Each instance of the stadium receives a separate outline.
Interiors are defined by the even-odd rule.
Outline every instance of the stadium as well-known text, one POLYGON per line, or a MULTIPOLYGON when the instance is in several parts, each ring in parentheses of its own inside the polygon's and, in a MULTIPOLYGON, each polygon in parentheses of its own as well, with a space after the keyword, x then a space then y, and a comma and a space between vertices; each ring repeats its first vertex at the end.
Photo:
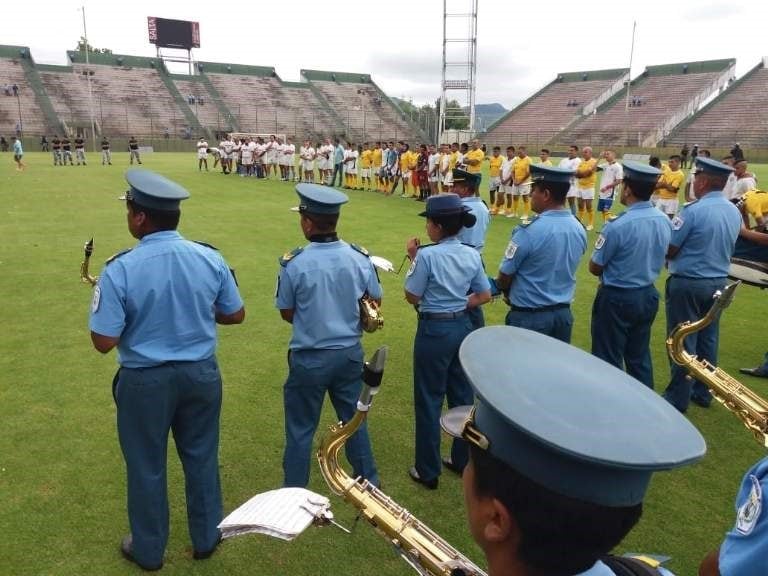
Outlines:
MULTIPOLYGON (((117 365, 114 354, 96 355, 89 340, 88 314, 93 301, 91 287, 79 277, 83 243, 93 237, 92 275, 103 275, 108 257, 135 245, 125 221, 125 170, 132 166, 128 139, 138 139, 143 165, 188 189, 179 228, 185 238, 215 245, 235 272, 248 316, 242 326, 219 327, 217 355, 224 381, 218 462, 226 515, 253 496, 283 486, 284 385, 288 371, 286 354, 292 330, 275 307, 275 280, 284 258, 306 241, 297 223, 295 183, 279 179, 224 176, 208 157, 211 170, 199 171, 194 143, 203 138, 214 149, 231 134, 291 138, 296 144, 295 167, 299 173, 299 144, 334 139, 351 143, 402 141, 412 146, 478 139, 490 154, 493 147, 526 146, 532 158, 546 147, 556 164, 573 145, 615 150, 624 159, 668 158, 693 145, 720 160, 739 142, 759 187, 768 180, 767 61, 755 59, 739 77, 736 58, 660 61, 640 69, 588 67, 556 73, 484 129, 440 131, 437 106, 432 114, 413 115, 379 80, 375 69, 356 72, 301 68, 299 81, 284 80, 278 73, 280 54, 264 54, 258 64, 189 59, 187 72, 165 57, 65 50, 66 64, 37 63, 34 45, 0 44, 0 135, 23 142, 25 170, 14 170, 11 152, 0 151, 0 191, 4 198, 0 285, 4 295, 0 399, 0 490, 4 496, 0 514, 0 574, 136 574, 139 569, 120 557, 120 540, 127 532, 125 467, 116 433, 117 410, 111 388, 117 365), (43 137, 84 137, 87 167, 55 166, 50 149, 40 150, 43 137), (99 142, 106 137, 112 146, 111 165, 102 166, 99 142)), ((396 273, 381 272, 383 328, 362 337, 366 358, 381 345, 390 348, 382 386, 369 412, 368 428, 384 492, 479 566, 485 566, 484 552, 469 533, 461 478, 444 471, 438 490, 428 491, 408 478, 414 446, 414 340, 419 319, 404 298, 406 240, 417 235, 427 244, 421 203, 352 185, 338 226, 342 237, 393 263, 396 273)), ((706 553, 717 549, 735 522, 734 503, 743 474, 766 454, 732 412, 716 402, 707 410, 693 405, 685 415, 707 441, 707 455, 696 464, 653 476, 640 522, 614 551, 670 557, 663 565, 677 575, 695 574, 706 553)), ((184 470, 173 453, 168 458, 169 535, 162 574, 405 574, 412 571, 381 534, 359 518, 357 509, 331 493, 313 457, 308 489, 329 497, 336 522, 352 530, 349 535, 333 526, 311 527, 292 542, 252 534, 226 539, 211 558, 197 563, 187 530, 184 470)), ((763 290, 743 284, 721 319, 718 366, 763 398, 768 398, 766 379, 739 375, 739 368, 761 363, 763 290)), ((599 281, 589 270, 589 260, 605 223, 587 233, 587 249, 576 272, 572 345, 589 353, 592 347, 591 318, 599 281)), ((493 276, 521 219, 492 217, 482 255, 489 276, 493 276)), ((650 334, 655 391, 662 394, 670 378, 663 300, 650 334)), ((499 298, 484 306, 486 326, 504 325, 509 307, 499 298)), ((325 403, 313 447, 337 419, 332 405, 325 403)), ((483 163, 479 195, 488 202, 489 163, 483 163)), ((560 360, 543 349, 536 363, 556 364, 560 360)), ((669 272, 664 268, 655 284, 662 296, 669 272)), ((527 366, 509 364, 509 375, 527 372, 527 366)), ((681 207, 688 198, 682 188, 678 193, 681 207)))

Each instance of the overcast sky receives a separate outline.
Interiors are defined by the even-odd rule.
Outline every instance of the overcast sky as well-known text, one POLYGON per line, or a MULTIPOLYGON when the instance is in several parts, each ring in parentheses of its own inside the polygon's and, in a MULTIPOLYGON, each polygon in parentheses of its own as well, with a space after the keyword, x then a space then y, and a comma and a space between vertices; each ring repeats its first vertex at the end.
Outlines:
MULTIPOLYGON (((200 21, 201 47, 193 52, 194 59, 273 66, 284 80, 298 80, 301 68, 369 73, 387 94, 423 103, 439 96, 442 57, 443 0, 391 0, 368 2, 325 0, 278 0, 243 2, 206 2, 186 0, 133 0, 117 2, 113 0, 5 0, 0 11, 0 44, 28 45, 36 62, 65 64, 67 50, 74 49, 82 31, 82 13, 78 8, 85 4, 89 42, 97 48, 108 47, 116 53, 153 56, 156 48, 147 39, 147 16, 200 21)), ((522 4, 508 0, 478 0, 477 103, 499 102, 509 109, 551 80, 560 72, 628 66, 633 22, 637 22, 632 77, 649 65, 711 59, 736 58, 738 77, 754 66, 768 51, 764 41, 768 4, 757 2, 629 0, 610 3, 553 1, 522 4)), ((465 12, 472 0, 449 0, 449 11, 465 12)), ((451 35, 466 36, 464 29, 450 31, 451 35)))

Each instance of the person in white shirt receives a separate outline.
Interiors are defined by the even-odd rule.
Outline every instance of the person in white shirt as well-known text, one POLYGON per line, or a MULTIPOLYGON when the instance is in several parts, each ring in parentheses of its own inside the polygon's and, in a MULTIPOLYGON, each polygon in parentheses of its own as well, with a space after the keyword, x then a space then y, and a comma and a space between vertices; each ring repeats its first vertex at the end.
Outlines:
POLYGON ((241 177, 250 176, 253 174, 254 166, 254 155, 255 143, 248 137, 246 137, 240 147, 240 153, 242 169, 241 177))
POLYGON ((223 140, 220 142, 219 147, 221 159, 222 172, 225 174, 231 173, 231 163, 234 144, 228 136, 225 136, 223 140))
POLYGON ((450 158, 451 151, 449 144, 440 144, 439 176, 440 192, 447 192, 448 188, 445 184, 446 179, 449 172, 450 158))
POLYGON ((257 178, 264 178, 266 165, 265 162, 266 158, 267 146, 262 138, 258 137, 256 141, 252 143, 253 145, 254 169, 254 176, 257 178))
POLYGON ((602 155, 607 163, 597 168, 602 171, 599 189, 599 196, 597 209, 602 215, 603 225, 612 218, 611 209, 613 200, 618 186, 622 183, 623 177, 623 167, 616 160, 616 156, 614 150, 605 150, 602 155))
POLYGON ((303 182, 314 182, 314 170, 315 148, 311 145, 310 140, 305 140, 304 145, 300 147, 300 152, 299 154, 301 162, 301 167, 303 174, 303 182))
POLYGON ((330 186, 333 173, 334 163, 334 157, 335 147, 330 138, 326 138, 323 146, 322 147, 322 153, 324 169, 323 183, 330 186))
POLYGON ((207 172, 208 170, 208 165, 207 161, 208 153, 208 144, 206 140, 201 137, 197 143, 197 149, 198 167, 199 171, 202 171, 202 167, 204 164, 207 172))
MULTIPOLYGON (((559 167, 569 169, 575 172, 581 162, 579 155, 579 146, 571 145, 568 150, 568 156, 562 159, 559 164, 559 167)), ((578 193, 575 175, 571 180, 571 184, 566 196, 570 210, 575 216, 577 212, 576 200, 578 193)))
POLYGON ((266 144, 265 161, 265 177, 269 178, 271 174, 277 177, 278 154, 280 142, 275 135, 270 135, 269 140, 266 144))
POLYGON ((288 137, 283 148, 283 160, 285 171, 285 180, 287 181, 296 179, 295 170, 295 146, 292 141, 292 138, 288 137))
POLYGON ((736 182, 732 190, 732 195, 728 198, 731 200, 741 199, 747 191, 758 188, 755 175, 747 171, 747 161, 743 159, 734 163, 734 175, 736 178, 736 182))
POLYGON ((506 157, 502 163, 501 170, 501 181, 495 196, 495 203, 490 210, 491 215, 500 215, 505 216, 507 213, 512 214, 512 205, 514 169, 517 159, 515 147, 510 145, 506 150, 506 157))
POLYGON ((438 183, 440 179, 439 174, 439 170, 440 154, 437 153, 436 148, 434 144, 430 144, 428 147, 429 154, 428 161, 428 179, 430 191, 430 195, 434 195, 438 194, 438 183))

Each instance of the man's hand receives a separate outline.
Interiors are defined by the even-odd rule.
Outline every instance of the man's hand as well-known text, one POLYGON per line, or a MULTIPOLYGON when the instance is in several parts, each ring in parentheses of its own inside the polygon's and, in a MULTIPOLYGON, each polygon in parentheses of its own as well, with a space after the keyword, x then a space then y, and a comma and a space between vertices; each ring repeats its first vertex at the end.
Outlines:
POLYGON ((407 241, 406 246, 406 250, 409 258, 412 262, 415 258, 420 245, 420 241, 418 237, 412 237, 407 241))

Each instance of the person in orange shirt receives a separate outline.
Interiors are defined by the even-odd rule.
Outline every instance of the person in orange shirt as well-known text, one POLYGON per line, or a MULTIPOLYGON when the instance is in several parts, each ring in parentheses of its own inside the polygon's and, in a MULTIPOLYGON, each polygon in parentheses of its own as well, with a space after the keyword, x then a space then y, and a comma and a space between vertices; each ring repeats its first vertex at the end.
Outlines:
POLYGON ((594 215, 593 202, 595 194, 595 186, 597 179, 597 159, 593 157, 593 152, 591 147, 587 146, 582 149, 582 159, 577 168, 575 174, 577 181, 578 220, 583 224, 585 210, 589 219, 585 229, 589 231, 593 229, 594 219, 594 215))
POLYGON ((513 168, 512 204, 513 208, 511 214, 507 213, 507 217, 518 217, 518 211, 519 201, 522 196, 523 202, 523 209, 521 217, 523 222, 527 222, 530 208, 531 180, 531 173, 530 171, 531 161, 524 146, 519 146, 517 150, 517 159, 513 168))
POLYGON ((680 168, 682 158, 678 155, 673 155, 669 157, 668 163, 662 169, 662 174, 658 181, 654 190, 654 194, 657 195, 655 206, 664 213, 672 220, 678 212, 679 204, 678 194, 685 181, 685 175, 680 168))
POLYGON ((466 166, 467 171, 473 174, 479 174, 482 169, 482 163, 486 155, 480 147, 479 140, 475 139, 471 143, 472 147, 464 155, 463 162, 466 166))

